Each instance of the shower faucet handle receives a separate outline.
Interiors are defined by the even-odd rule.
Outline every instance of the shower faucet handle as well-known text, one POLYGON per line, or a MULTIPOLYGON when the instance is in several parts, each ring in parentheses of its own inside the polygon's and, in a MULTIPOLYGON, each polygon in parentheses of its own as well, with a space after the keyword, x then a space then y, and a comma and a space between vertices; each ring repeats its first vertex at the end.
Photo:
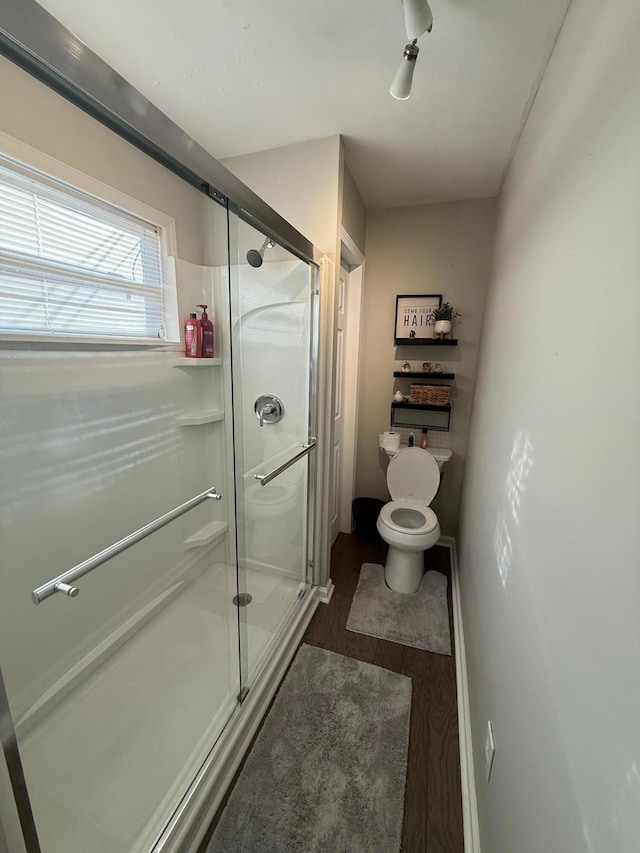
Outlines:
POLYGON ((260 428, 267 424, 273 424, 279 422, 283 417, 285 412, 284 405, 280 399, 273 395, 261 395, 256 401, 254 405, 254 410, 259 422, 260 428))
POLYGON ((272 414, 275 410, 274 404, 267 404, 261 408, 259 412, 259 423, 260 427, 263 427, 264 421, 265 416, 272 414))

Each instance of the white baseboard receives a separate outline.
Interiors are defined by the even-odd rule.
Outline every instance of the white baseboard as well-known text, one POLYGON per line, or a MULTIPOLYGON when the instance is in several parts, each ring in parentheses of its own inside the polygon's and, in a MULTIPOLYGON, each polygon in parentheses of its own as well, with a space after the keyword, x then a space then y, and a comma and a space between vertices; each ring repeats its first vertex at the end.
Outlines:
POLYGON ((306 595, 298 612, 289 626, 275 654, 262 671, 243 702, 229 722, 225 730, 210 754, 193 785, 171 822, 154 848, 154 853, 196 853, 244 756, 295 653, 320 600, 317 595, 306 595))
POLYGON ((464 841, 464 853, 481 853, 478 820, 476 787, 475 782, 468 685, 461 602, 458 564, 455 538, 442 535, 437 544, 449 548, 450 552, 456 674, 460 756, 464 841))
POLYGON ((316 587, 316 596, 319 602, 327 604, 331 601, 332 596, 335 589, 335 586, 329 577, 327 585, 320 587, 316 587))

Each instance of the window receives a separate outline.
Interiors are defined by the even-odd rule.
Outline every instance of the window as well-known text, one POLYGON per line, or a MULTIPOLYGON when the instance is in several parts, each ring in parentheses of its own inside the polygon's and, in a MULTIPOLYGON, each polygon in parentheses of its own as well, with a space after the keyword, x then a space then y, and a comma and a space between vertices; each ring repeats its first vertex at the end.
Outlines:
POLYGON ((8 157, 0 155, 0 334, 119 339, 168 340, 163 269, 162 231, 160 227, 8 157))

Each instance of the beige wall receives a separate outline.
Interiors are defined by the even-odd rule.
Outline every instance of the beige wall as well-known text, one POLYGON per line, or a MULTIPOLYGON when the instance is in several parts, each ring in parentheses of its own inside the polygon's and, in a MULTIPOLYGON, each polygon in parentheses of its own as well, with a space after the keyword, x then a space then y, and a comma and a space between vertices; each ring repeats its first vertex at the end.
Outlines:
POLYGON ((366 235, 366 223, 367 213, 358 188, 345 162, 344 169, 342 213, 341 224, 363 254, 365 253, 366 235))
POLYGON ((232 172, 313 243, 316 248, 332 257, 336 257, 340 204, 340 177, 341 145, 340 136, 332 136, 225 159, 221 162, 232 172))
POLYGON ((501 194, 492 278, 488 293, 460 518, 460 577, 482 851, 489 853, 630 853, 638 850, 640 825, 640 680, 637 675, 640 640, 640 144, 640 51, 640 4, 626 0, 573 0, 501 194), (496 760, 489 785, 484 774, 483 747, 488 719, 494 721, 496 760))
POLYGON ((456 373, 453 397, 452 430, 448 433, 429 432, 430 443, 452 447, 454 455, 446 469, 440 491, 433 504, 444 534, 455 535, 462 473, 467 444, 468 427, 485 295, 489 275, 494 229, 496 200, 486 199, 452 203, 369 211, 367 223, 367 250, 360 369, 356 484, 356 495, 389 498, 385 480, 387 459, 378 449, 378 434, 389 428, 390 405, 394 386, 393 372, 406 360, 417 366, 426 360, 442 362, 446 369, 456 373), (395 347, 393 341, 396 294, 440 293, 462 313, 463 324, 456 332, 461 344, 455 348, 395 347))
POLYGON ((0 130, 29 145, 173 217, 176 221, 178 255, 183 259, 197 264, 201 262, 202 210, 202 197, 199 192, 143 153, 3 57, 0 57, 0 85, 2 108, 0 130))

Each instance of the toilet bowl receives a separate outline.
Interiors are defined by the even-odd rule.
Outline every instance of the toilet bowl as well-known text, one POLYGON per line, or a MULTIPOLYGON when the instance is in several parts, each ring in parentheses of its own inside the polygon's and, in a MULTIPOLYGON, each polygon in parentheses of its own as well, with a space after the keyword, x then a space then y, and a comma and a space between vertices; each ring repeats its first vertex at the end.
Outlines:
POLYGON ((376 525, 379 534, 389 546, 385 569, 385 581, 391 589, 404 593, 414 593, 418 591, 424 571, 423 553, 437 542, 440 536, 440 526, 436 515, 429 506, 437 492, 440 481, 440 467, 430 452, 417 447, 410 447, 400 451, 391 459, 387 471, 387 483, 392 500, 381 509, 376 525))

